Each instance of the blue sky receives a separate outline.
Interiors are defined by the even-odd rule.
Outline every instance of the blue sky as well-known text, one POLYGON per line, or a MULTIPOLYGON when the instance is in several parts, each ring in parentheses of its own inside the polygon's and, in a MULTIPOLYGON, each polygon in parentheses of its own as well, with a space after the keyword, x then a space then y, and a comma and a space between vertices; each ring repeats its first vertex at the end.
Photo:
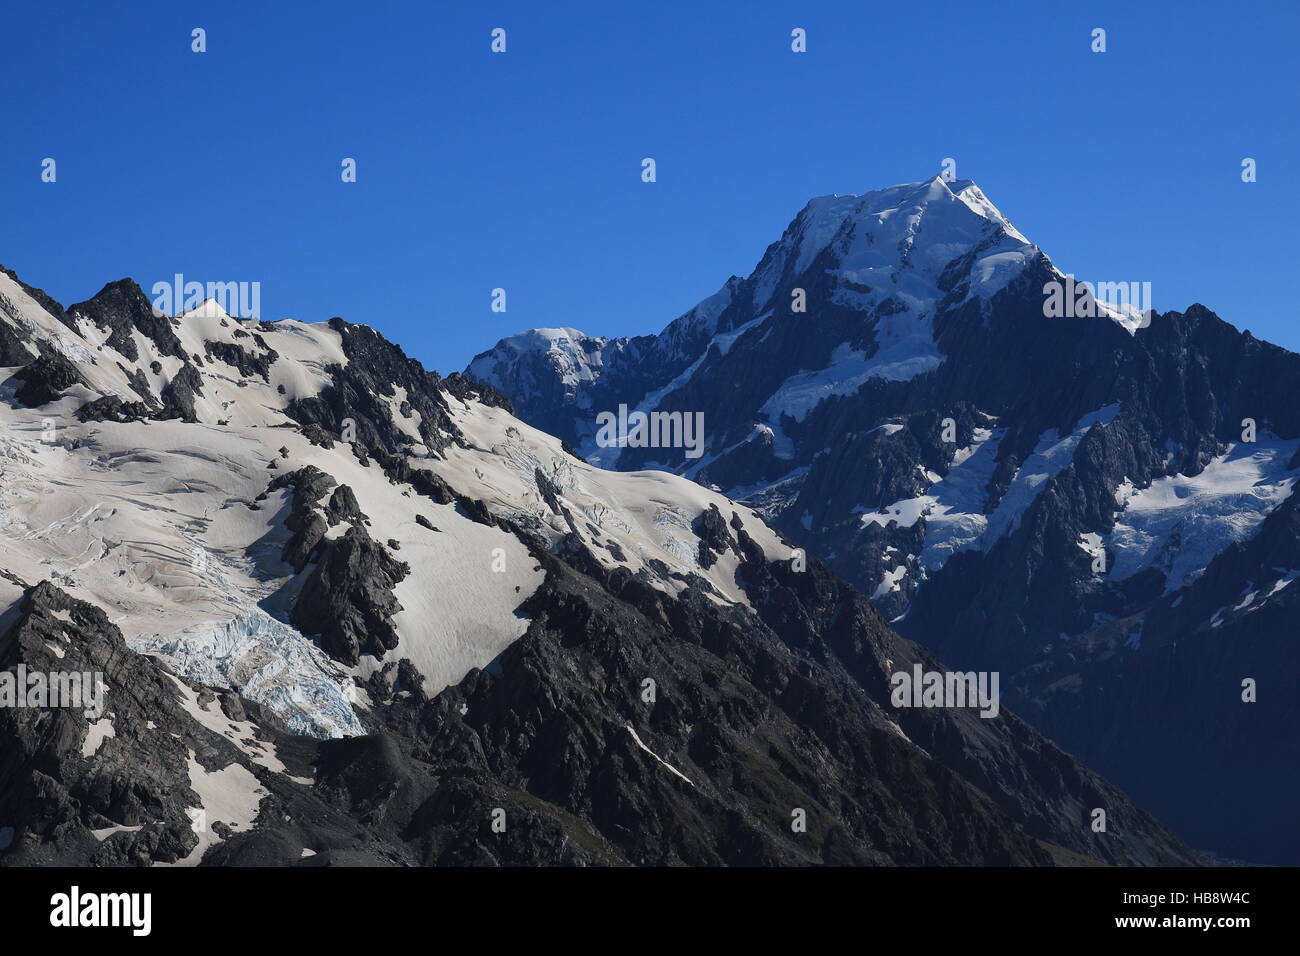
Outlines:
POLYGON ((1294 291, 1299 97, 1294 49, 1300 4, 1171 2, 1106 4, 793 2, 601 4, 593 3, 321 3, 170 2, 9 4, 0 36, 0 81, 5 92, 0 134, 0 262, 68 304, 127 274, 146 287, 179 271, 194 280, 261 282, 262 317, 322 320, 334 315, 375 326, 433 369, 456 370, 503 335, 533 326, 569 326, 604 335, 651 333, 717 289, 730 274, 747 274, 808 198, 929 178, 946 156, 1061 267, 1084 279, 1151 282, 1157 309, 1182 309, 1197 300, 1256 335, 1300 351, 1294 291), (1240 182, 1242 157, 1258 160, 1258 183, 1240 182), (507 29, 507 53, 488 51, 493 27, 507 29), (808 53, 790 52, 791 28, 807 30, 808 53), (358 182, 340 182, 342 158, 357 159, 358 182), (655 157, 659 181, 641 183, 640 161, 655 157), (1107 29, 1107 53, 1090 52, 1092 28, 1107 29), (207 53, 191 53, 191 28, 207 30, 207 53), (42 158, 56 158, 58 182, 40 182, 42 158), (490 311, 492 288, 507 289, 508 312, 490 311))

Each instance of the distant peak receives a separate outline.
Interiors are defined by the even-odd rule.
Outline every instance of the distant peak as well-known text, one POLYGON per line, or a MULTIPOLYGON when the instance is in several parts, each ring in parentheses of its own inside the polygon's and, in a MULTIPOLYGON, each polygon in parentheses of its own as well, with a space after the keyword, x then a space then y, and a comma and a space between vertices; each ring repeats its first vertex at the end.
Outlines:
POLYGON ((209 298, 196 307, 183 313, 179 318, 183 319, 190 318, 202 318, 231 319, 229 314, 214 298, 209 298))

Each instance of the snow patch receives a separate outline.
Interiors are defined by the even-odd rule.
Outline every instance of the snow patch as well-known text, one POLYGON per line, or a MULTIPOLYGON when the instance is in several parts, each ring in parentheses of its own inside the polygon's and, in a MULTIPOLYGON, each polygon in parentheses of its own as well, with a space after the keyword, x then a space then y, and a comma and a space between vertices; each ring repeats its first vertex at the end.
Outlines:
POLYGON ((692 786, 694 786, 692 781, 674 767, 666 762, 656 754, 644 743, 629 723, 626 727, 636 745, 652 757, 660 764, 672 773, 692 786))
POLYGON ((1252 538, 1263 520, 1294 491, 1297 472, 1285 467, 1300 448, 1300 440, 1284 441, 1268 434, 1255 443, 1232 444, 1226 453, 1215 458, 1195 478, 1180 474, 1158 478, 1149 487, 1130 493, 1105 544, 1116 555, 1111 574, 1121 581, 1152 567, 1161 571, 1166 577, 1165 594, 1186 586, 1198 578, 1212 559, 1231 544, 1252 538))

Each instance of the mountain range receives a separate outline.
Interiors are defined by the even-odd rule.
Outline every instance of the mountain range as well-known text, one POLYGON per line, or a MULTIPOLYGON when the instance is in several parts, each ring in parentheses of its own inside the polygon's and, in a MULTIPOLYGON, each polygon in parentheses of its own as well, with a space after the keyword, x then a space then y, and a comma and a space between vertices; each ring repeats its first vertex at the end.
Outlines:
POLYGON ((1300 357, 1239 330, 1200 304, 1165 313, 1150 307, 1150 286, 1128 275, 1090 286, 1063 272, 995 207, 974 182, 940 177, 857 195, 820 197, 806 204, 746 278, 735 277, 656 335, 605 338, 570 329, 535 329, 507 337, 469 363, 464 375, 506 395, 519 418, 559 438, 592 465, 625 472, 670 470, 747 507, 862 593, 891 627, 954 666, 1003 673, 1006 705, 1086 765, 1113 780, 1196 847, 1233 859, 1300 863, 1300 833, 1290 818, 1300 793, 1300 670, 1293 647, 1300 613, 1300 500, 1292 494, 1300 468, 1300 357), (619 410, 703 415, 703 455, 600 434, 598 415, 619 410))
POLYGON ((0 865, 968 864, 977 865, 1197 864, 1202 858, 1130 798, 1003 707, 987 717, 969 706, 899 706, 892 685, 897 674, 949 675, 934 652, 898 634, 866 597, 751 508, 680 474, 599 469, 520 417, 499 390, 461 375, 437 376, 364 324, 237 320, 211 301, 178 317, 159 313, 130 278, 68 308, 6 269, 0 276, 0 679, 93 675, 98 707, 73 707, 11 696, 0 710, 0 865))
POLYGON ((196 865, 765 864, 1178 865, 1221 859, 1294 864, 1300 677, 1288 643, 1300 623, 1300 507, 1292 493, 1300 467, 1299 357, 1239 331, 1200 305, 1160 314, 1141 283, 1077 284, 1009 222, 971 181, 936 179, 809 202, 756 265, 653 336, 606 339, 563 328, 514 334, 444 379, 366 325, 235 319, 213 300, 181 315, 163 314, 129 278, 69 307, 0 268, 0 864, 196 865), (23 706, 4 691, 27 675, 96 675, 102 707, 23 706), (900 698, 897 681, 1002 678, 992 709, 900 698), (702 446, 607 436, 600 421, 671 414, 703 422, 702 446))

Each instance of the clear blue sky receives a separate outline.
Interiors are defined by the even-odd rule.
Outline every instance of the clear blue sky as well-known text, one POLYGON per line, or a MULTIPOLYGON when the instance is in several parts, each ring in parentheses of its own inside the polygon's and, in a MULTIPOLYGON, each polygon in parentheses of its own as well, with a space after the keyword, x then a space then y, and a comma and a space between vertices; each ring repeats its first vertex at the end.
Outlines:
POLYGON ((130 274, 146 287, 179 271, 196 280, 261 281, 263 318, 346 319, 373 325, 441 372, 457 369, 504 334, 535 326, 569 326, 608 335, 654 332, 736 274, 746 274, 808 198, 928 178, 947 156, 1064 269, 1084 279, 1150 281, 1161 311, 1201 301, 1241 328, 1300 351, 1296 303, 1299 3, 1006 3, 735 2, 543 3, 130 2, 126 3, 7 3, 0 38, 0 261, 67 304, 92 295, 105 282, 130 274), (490 289, 507 288, 509 311, 490 312, 490 289), (208 53, 190 53, 192 27, 207 29, 208 53), (507 53, 489 52, 491 28, 507 29, 507 53), (808 53, 790 52, 791 28, 807 29, 808 53), (342 158, 358 160, 358 183, 340 182, 342 158), (658 183, 639 181, 644 156, 658 161, 658 183), (1108 52, 1090 53, 1092 28, 1107 29, 1108 52), (1240 161, 1257 159, 1259 182, 1241 183, 1240 161), (57 159, 58 182, 40 182, 40 161, 57 159))

